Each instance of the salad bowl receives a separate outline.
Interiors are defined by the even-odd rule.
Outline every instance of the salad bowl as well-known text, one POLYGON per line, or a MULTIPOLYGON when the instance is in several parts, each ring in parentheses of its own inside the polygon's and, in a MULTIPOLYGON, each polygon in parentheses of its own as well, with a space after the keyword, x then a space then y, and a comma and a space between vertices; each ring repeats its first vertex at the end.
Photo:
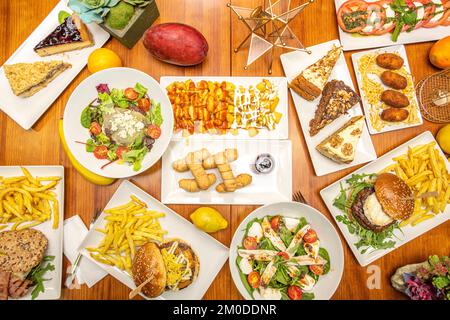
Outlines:
POLYGON ((72 93, 65 108, 63 123, 63 128, 69 149, 80 163, 87 169, 102 176, 113 178, 126 178, 142 173, 154 165, 161 157, 167 148, 171 139, 173 130, 173 113, 169 99, 156 80, 144 72, 130 68, 112 68, 95 73, 81 82, 72 93))
MULTIPOLYGON (((276 300, 280 299, 287 300, 305 300, 309 299, 324 300, 330 299, 338 287, 342 276, 344 265, 344 257, 342 245, 336 230, 324 215, 310 206, 296 202, 281 202, 260 207, 247 216, 238 227, 233 237, 230 247, 230 257, 229 262, 232 278, 237 288, 243 297, 248 300, 257 299, 276 300), (265 271, 261 272, 261 277, 258 290, 252 283, 252 275, 247 271, 265 270, 271 268, 265 263, 260 263, 257 255, 261 253, 268 254, 272 251, 279 251, 274 258, 274 266, 285 265, 289 266, 301 260, 304 262, 311 257, 304 256, 305 252, 301 253, 290 254, 290 258, 286 256, 292 246, 285 242, 286 229, 292 230, 291 238, 302 230, 312 229, 316 238, 311 241, 305 237, 297 243, 299 248, 313 242, 317 244, 318 255, 315 256, 320 260, 327 260, 319 276, 310 272, 314 269, 310 263, 300 263, 297 279, 288 272, 289 276, 279 274, 278 269, 272 277, 268 285, 263 286, 265 271), (253 225, 255 221, 261 223, 263 230, 260 234, 257 247, 250 248, 247 243, 248 238, 258 237, 258 232, 253 225), (279 236, 280 240, 286 243, 287 250, 283 251, 277 249, 276 241, 266 236, 266 227, 269 227, 271 233, 279 236), (241 263, 244 251, 248 255, 253 270, 244 271, 245 266, 241 263), (315 280, 305 286, 301 282, 306 273, 306 278, 315 280), (278 281, 280 277, 287 278, 284 285, 278 281), (270 249, 262 245, 268 241, 272 244, 270 249), (300 224, 296 227, 291 224, 296 221, 300 224), (264 221, 270 223, 270 227, 264 225, 264 221), (275 227, 273 217, 277 222, 275 227)), ((263 257, 262 260, 269 261, 263 257)))

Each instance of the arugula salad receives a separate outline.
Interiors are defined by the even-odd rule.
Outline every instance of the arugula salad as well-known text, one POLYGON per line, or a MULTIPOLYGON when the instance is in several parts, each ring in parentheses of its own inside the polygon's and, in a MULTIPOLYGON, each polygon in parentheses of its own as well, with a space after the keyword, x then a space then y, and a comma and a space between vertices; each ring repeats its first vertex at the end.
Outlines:
POLYGON ((247 224, 242 245, 238 247, 236 262, 243 285, 252 297, 257 300, 313 300, 315 295, 312 291, 320 276, 327 274, 330 270, 330 259, 327 250, 320 246, 320 241, 317 234, 305 218, 293 218, 277 215, 275 216, 266 216, 262 218, 255 218, 247 224))
POLYGON ((120 89, 116 88, 110 89, 107 84, 100 84, 96 87, 98 95, 82 112, 80 121, 83 127, 89 130, 90 138, 85 142, 76 141, 86 146, 86 151, 92 153, 97 159, 109 161, 101 167, 103 168, 112 163, 127 163, 133 166, 134 171, 140 171, 142 161, 148 152, 150 152, 155 142, 161 135, 161 125, 163 121, 160 104, 150 98, 145 87, 137 82, 133 88, 120 89))

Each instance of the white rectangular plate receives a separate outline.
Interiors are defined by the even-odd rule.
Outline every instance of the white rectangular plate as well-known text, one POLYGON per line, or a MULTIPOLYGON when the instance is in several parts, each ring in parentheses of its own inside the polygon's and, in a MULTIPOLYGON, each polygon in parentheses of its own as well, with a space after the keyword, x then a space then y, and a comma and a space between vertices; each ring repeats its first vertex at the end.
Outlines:
POLYGON ((0 69, 0 90, 2 93, 0 97, 0 109, 26 130, 30 129, 34 124, 51 105, 63 91, 85 66, 89 56, 92 51, 103 46, 104 43, 108 40, 110 35, 96 24, 92 23, 87 26, 93 37, 95 43, 94 46, 79 50, 53 55, 46 57, 40 57, 33 49, 35 45, 49 34, 59 25, 58 20, 58 14, 61 10, 72 12, 67 6, 66 1, 62 0, 55 7, 44 20, 3 65, 9 65, 17 63, 29 63, 39 61, 44 61, 61 60, 72 65, 72 67, 66 70, 51 82, 44 88, 32 96, 27 98, 23 98, 15 96, 4 73, 3 66, 0 69))
MULTIPOLYGON (((58 183, 53 191, 56 193, 56 197, 59 203, 59 224, 56 230, 52 228, 53 218, 49 221, 43 223, 33 228, 42 232, 48 238, 48 247, 44 255, 53 256, 56 257, 52 263, 56 269, 45 274, 45 278, 50 280, 44 282, 45 291, 40 293, 36 300, 48 300, 59 299, 61 294, 62 269, 63 265, 63 232, 64 210, 64 166, 23 166, 35 177, 54 176, 58 176, 62 178, 58 183)), ((4 177, 23 176, 20 166, 0 166, 0 176, 4 177)), ((31 289, 27 295, 21 298, 20 300, 31 300, 31 289)), ((3 232, 11 228, 2 229, 3 232)), ((45 181, 43 183, 45 184, 50 183, 45 181)))
MULTIPOLYGON (((407 153, 408 147, 413 147, 417 145, 427 144, 435 140, 431 132, 427 131, 410 140, 379 158, 375 161, 357 170, 320 191, 321 196, 336 222, 348 244, 360 265, 365 266, 369 264, 417 237, 427 232, 437 226, 449 220, 450 208, 448 204, 444 212, 439 214, 434 217, 414 226, 409 225, 401 228, 401 230, 395 230, 396 244, 394 248, 383 250, 372 251, 368 250, 365 254, 361 254, 354 244, 358 241, 357 237, 349 233, 346 225, 336 220, 336 216, 344 214, 337 208, 333 206, 333 200, 339 195, 341 182, 344 188, 348 186, 345 181, 353 174, 359 174, 364 173, 369 174, 378 172, 394 162, 392 158, 399 156, 403 154, 407 153)), ((450 170, 450 163, 445 159, 447 170, 450 170)), ((441 156, 446 159, 440 148, 438 147, 441 156)))
MULTIPOLYGON (((373 36, 354 35, 343 31, 338 25, 339 34, 341 42, 345 51, 380 47, 401 44, 415 43, 431 41, 440 39, 450 34, 450 26, 440 26, 433 28, 420 28, 408 33, 409 32, 401 32, 396 43, 391 40, 391 33, 387 33, 383 35, 373 36)), ((340 7, 346 0, 335 0, 336 14, 340 7)), ((365 2, 375 2, 378 0, 368 0, 365 2)))
MULTIPOLYGON (((358 72, 359 68, 359 64, 358 62, 361 57, 365 55, 373 52, 377 52, 378 54, 385 53, 398 53, 404 60, 405 68, 410 75, 411 73, 410 67, 409 65, 407 56, 404 45, 395 45, 397 46, 385 47, 387 48, 369 50, 352 54, 352 60, 355 72, 359 90, 365 114, 367 115, 366 120, 370 134, 376 134, 396 130, 418 126, 422 125, 423 121, 419 107, 418 101, 416 96, 414 93, 414 101, 417 107, 417 111, 419 122, 414 124, 398 123, 391 123, 393 125, 385 126, 382 130, 378 131, 373 127, 369 116, 370 112, 370 105, 365 96, 365 94, 362 88, 362 81, 361 74, 358 72)), ((383 85, 380 80, 379 82, 387 89, 389 88, 383 85)))
MULTIPOLYGON (((348 164, 339 164, 324 156, 317 151, 316 147, 320 142, 343 126, 352 116, 362 115, 362 110, 358 104, 349 110, 347 114, 340 117, 325 127, 315 136, 311 137, 309 133, 309 122, 313 118, 321 97, 318 98, 313 101, 307 101, 291 90, 291 92, 303 133, 315 171, 317 176, 321 176, 344 169, 376 159, 376 153, 366 126, 364 126, 362 135, 358 144, 354 161, 348 164)), ((333 40, 308 48, 313 52, 309 55, 304 52, 295 51, 281 55, 281 61, 286 75, 289 82, 303 70, 327 54, 333 45, 340 46, 339 40, 333 40)), ((354 90, 352 81, 344 56, 341 54, 330 76, 329 80, 337 79, 342 81, 354 90)))
MULTIPOLYGON (((166 91, 166 87, 170 84, 176 81, 186 81, 190 79, 196 83, 202 80, 209 81, 221 82, 225 81, 230 82, 236 85, 236 87, 241 86, 247 87, 251 85, 255 85, 262 81, 262 79, 268 79, 278 86, 279 96, 279 103, 275 111, 282 113, 282 117, 279 124, 277 124, 275 130, 259 129, 259 134, 253 137, 249 137, 247 130, 239 129, 239 133, 236 135, 229 133, 223 135, 219 135, 195 133, 187 138, 192 139, 221 140, 231 139, 229 140, 244 139, 260 140, 265 139, 288 139, 289 132, 288 127, 288 108, 287 85, 286 78, 282 77, 228 77, 224 76, 210 77, 190 77, 169 76, 165 77, 161 77, 160 82, 162 89, 166 91)), ((182 132, 173 133, 172 141, 183 140, 182 132)))
POLYGON ((290 140, 254 140, 213 140, 209 141, 190 141, 188 145, 185 141, 171 142, 163 156, 162 165, 162 173, 161 196, 163 203, 174 204, 224 204, 237 205, 266 204, 287 201, 291 201, 292 193, 292 149, 290 140), (181 179, 194 179, 190 171, 182 173, 176 172, 172 167, 173 162, 184 157, 190 152, 206 148, 212 154, 222 151, 227 148, 238 148, 238 159, 230 164, 235 175, 247 173, 252 175, 252 183, 244 188, 228 193, 219 193, 215 190, 215 186, 222 181, 220 174, 217 169, 207 170, 208 173, 214 173, 217 178, 217 182, 207 190, 194 193, 190 193, 180 188, 177 182, 181 179), (274 170, 267 174, 256 174, 251 167, 258 155, 268 153, 274 157, 275 163, 274 170))
MULTIPOLYGON (((162 229, 169 231, 165 238, 180 238, 189 243, 198 256, 200 261, 200 270, 197 279, 188 287, 179 291, 165 291, 158 299, 181 300, 197 300, 201 299, 228 258, 229 253, 229 249, 207 234, 199 230, 192 224, 172 210, 127 180, 124 180, 112 197, 106 206, 104 210, 127 203, 130 199, 130 195, 135 195, 147 204, 150 209, 156 211, 166 213, 165 217, 159 219, 162 229)), ((136 288, 132 278, 127 274, 118 268, 99 263, 91 257, 85 247, 96 247, 100 242, 104 235, 94 230, 97 228, 103 228, 105 224, 105 213, 102 213, 97 220, 81 244, 79 249, 81 253, 128 287, 132 290, 136 288)))

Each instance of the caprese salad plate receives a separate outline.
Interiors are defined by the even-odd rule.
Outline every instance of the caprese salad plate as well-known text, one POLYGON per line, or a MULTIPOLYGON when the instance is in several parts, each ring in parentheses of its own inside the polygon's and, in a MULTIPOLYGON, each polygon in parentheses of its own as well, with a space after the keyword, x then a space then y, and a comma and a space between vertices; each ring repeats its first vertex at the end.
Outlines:
POLYGON ((230 266, 232 277, 241 295, 248 300, 307 300, 318 299, 323 300, 330 299, 339 285, 343 270, 344 259, 342 246, 337 232, 328 220, 318 211, 307 205, 294 202, 283 202, 269 205, 259 208, 245 218, 239 226, 233 237, 230 249, 230 266))
POLYGON ((344 50, 353 50, 386 46, 397 44, 417 43, 440 39, 450 34, 450 0, 382 0, 378 1, 370 0, 335 0, 340 39, 344 50))

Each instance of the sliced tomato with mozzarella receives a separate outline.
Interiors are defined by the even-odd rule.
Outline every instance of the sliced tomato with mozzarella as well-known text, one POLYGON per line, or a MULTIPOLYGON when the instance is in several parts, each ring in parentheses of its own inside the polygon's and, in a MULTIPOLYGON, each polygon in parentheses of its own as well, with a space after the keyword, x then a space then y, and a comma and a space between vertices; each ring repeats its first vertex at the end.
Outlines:
POLYGON ((450 9, 447 4, 447 8, 445 7, 446 5, 445 1, 441 0, 431 0, 434 5, 434 10, 430 18, 427 22, 423 24, 423 27, 428 28, 432 28, 441 25, 443 25, 445 21, 449 18, 450 14, 450 9))
POLYGON ((386 13, 384 9, 380 4, 376 3, 369 3, 367 10, 367 15, 366 26, 360 30, 360 34, 369 35, 377 34, 378 31, 381 30, 386 20, 386 13))
POLYGON ((445 26, 449 26, 450 24, 450 0, 443 0, 444 8, 445 11, 444 16, 446 16, 442 19, 441 24, 441 25, 445 26))
POLYGON ((391 31, 395 29, 396 23, 397 20, 395 11, 392 9, 390 5, 393 1, 394 0, 382 0, 377 2, 377 4, 381 6, 383 8, 384 12, 385 20, 383 25, 377 30, 372 33, 375 35, 380 35, 391 32, 391 31))
POLYGON ((415 9, 416 15, 416 24, 413 29, 417 29, 422 27, 428 23, 433 17, 433 14, 435 10, 435 6, 432 0, 414 0, 413 5, 415 9))
POLYGON ((350 0, 343 3, 339 9, 337 15, 338 23, 342 30, 346 32, 353 33, 359 32, 366 26, 367 22, 368 14, 367 9, 369 5, 365 1, 361 0, 350 0))

